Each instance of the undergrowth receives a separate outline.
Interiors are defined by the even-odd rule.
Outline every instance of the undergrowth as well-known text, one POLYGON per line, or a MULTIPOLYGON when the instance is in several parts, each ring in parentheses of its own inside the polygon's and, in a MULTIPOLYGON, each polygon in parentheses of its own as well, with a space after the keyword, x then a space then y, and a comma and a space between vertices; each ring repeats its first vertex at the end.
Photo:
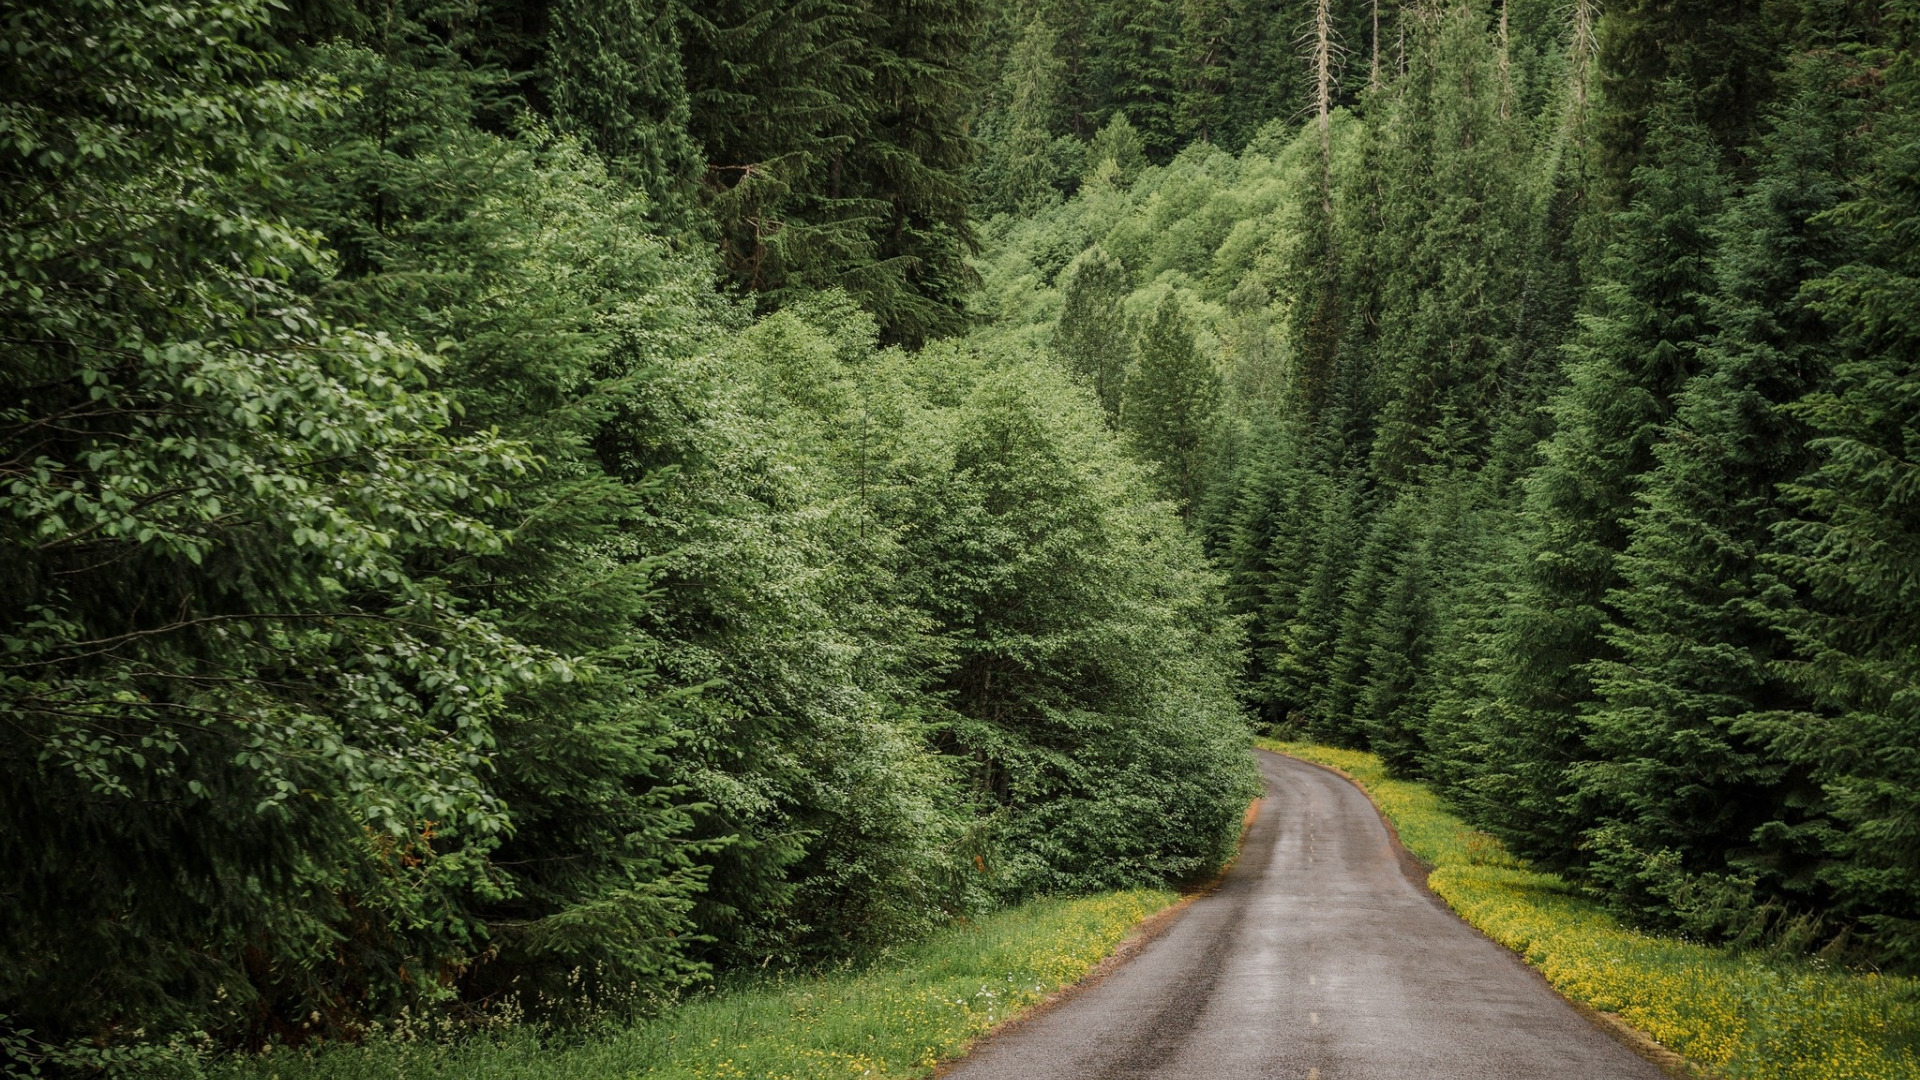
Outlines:
POLYGON ((1433 868, 1427 884, 1470 924, 1521 955, 1566 996, 1617 1016, 1711 1073, 1742 1080, 1870 1080, 1920 1077, 1920 981, 1835 969, 1819 962, 1710 947, 1631 930, 1555 875, 1531 871, 1494 838, 1469 828, 1425 785, 1391 778, 1375 755, 1302 743, 1260 740, 1261 747, 1336 768, 1356 780, 1396 828, 1405 846, 1433 868))
POLYGON ((386 1034, 358 1044, 226 1058, 203 1071, 206 1080, 456 1080, 594 1080, 600 1078, 806 1080, 855 1077, 915 1077, 927 1075, 937 1062, 960 1054, 971 1040, 1088 973, 1136 925, 1177 898, 1167 891, 1133 890, 1086 898, 1038 900, 942 931, 904 949, 895 959, 866 968, 813 977, 770 975, 693 998, 653 1020, 587 1037, 556 1037, 531 1025, 455 1040, 386 1034))

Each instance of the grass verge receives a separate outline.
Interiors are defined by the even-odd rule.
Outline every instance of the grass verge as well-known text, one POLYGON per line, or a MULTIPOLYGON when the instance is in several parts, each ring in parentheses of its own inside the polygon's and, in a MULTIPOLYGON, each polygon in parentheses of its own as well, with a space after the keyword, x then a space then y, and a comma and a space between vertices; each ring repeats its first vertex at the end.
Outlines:
POLYGON ((1563 995, 1621 1019, 1692 1062, 1724 1077, 1759 1080, 1885 1080, 1920 1077, 1920 981, 1832 970, 1813 962, 1745 954, 1632 931, 1554 875, 1530 871, 1494 838, 1469 828, 1426 785, 1389 778, 1380 760, 1371 754, 1301 743, 1259 740, 1262 747, 1337 769, 1358 782, 1392 823, 1406 847, 1432 867, 1428 885, 1475 928, 1523 956, 1563 995))
POLYGON ((1144 919, 1178 899, 1172 892, 1141 890, 1084 898, 1036 901, 940 932, 903 950, 896 960, 867 969, 812 978, 770 977, 692 999, 657 1019, 585 1038, 554 1041, 526 1028, 450 1042, 379 1035, 363 1044, 229 1059, 209 1072, 216 1080, 400 1080, 406 1078, 518 1080, 591 1080, 638 1077, 678 1080, 737 1078, 764 1080, 926 1076, 939 1061, 961 1054, 969 1042, 1083 977, 1144 919))

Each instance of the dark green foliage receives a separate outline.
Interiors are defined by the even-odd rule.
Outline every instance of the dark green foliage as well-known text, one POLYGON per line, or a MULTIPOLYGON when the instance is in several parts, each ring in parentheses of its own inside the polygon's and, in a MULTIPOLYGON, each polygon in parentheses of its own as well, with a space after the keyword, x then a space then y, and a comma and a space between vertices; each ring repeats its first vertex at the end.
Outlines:
POLYGON ((982 24, 977 0, 907 3, 890 0, 815 0, 798 6, 766 0, 731 0, 687 9, 685 70, 692 101, 691 137, 706 153, 705 201, 720 230, 722 259, 735 282, 781 303, 820 288, 843 287, 879 319, 884 339, 912 344, 960 329, 960 307, 973 275, 964 261, 972 242, 966 177, 976 150, 964 127, 977 89, 970 47, 982 24))
POLYGON ((1916 415, 1920 338, 1914 282, 1920 225, 1920 160, 1914 109, 1920 98, 1920 69, 1913 51, 1920 13, 1911 3, 1889 4, 1889 52, 1873 55, 1886 65, 1881 102, 1864 141, 1870 167, 1857 194, 1824 219, 1857 235, 1861 253, 1807 286, 1815 312, 1835 326, 1842 353, 1830 382, 1794 405, 1793 418, 1811 427, 1819 462, 1787 491, 1799 514, 1779 530, 1788 551, 1776 563, 1811 595, 1790 623, 1798 647, 1783 671, 1799 691, 1813 697, 1820 711, 1759 720, 1750 726, 1789 762, 1812 773, 1840 830, 1820 879, 1835 890, 1836 915, 1856 920, 1878 951, 1906 966, 1920 965, 1920 849, 1913 830, 1916 791, 1915 628, 1916 535, 1916 415))
POLYGON ((608 4, 599 0, 552 0, 545 13, 549 23, 546 70, 554 118, 567 130, 579 133, 629 173, 659 204, 682 198, 698 173, 698 147, 690 137, 691 103, 681 66, 681 34, 667 8, 631 0, 608 4))
POLYGON ((402 336, 442 335, 447 380, 461 389, 461 428, 510 432, 541 457, 542 467, 515 485, 496 519, 513 539, 499 554, 446 569, 455 587, 520 640, 587 662, 579 677, 512 700, 497 734, 493 787, 514 809, 514 835, 498 852, 500 893, 477 908, 496 951, 464 977, 493 993, 520 977, 523 989, 559 996, 564 971, 585 966, 606 980, 670 985, 685 974, 677 944, 704 877, 685 838, 693 822, 664 780, 677 709, 632 641, 650 610, 658 556, 626 540, 657 491, 658 478, 610 467, 624 447, 608 433, 615 418, 646 405, 662 350, 689 350, 701 319, 696 269, 668 256, 647 225, 648 204, 576 147, 536 132, 509 141, 471 129, 473 74, 409 55, 408 44, 432 39, 390 22, 380 52, 335 45, 315 55, 316 67, 363 91, 352 104, 301 132, 311 151, 296 176, 298 213, 351 254, 344 271, 319 286, 315 301, 343 317, 402 336), (588 264, 581 253, 609 248, 588 264))
POLYGON ((1776 115, 1757 180, 1723 218, 1711 319, 1718 329, 1700 351, 1701 371, 1676 398, 1674 422, 1654 451, 1657 465, 1642 485, 1618 568, 1622 583, 1609 600, 1616 614, 1606 634, 1618 659, 1595 667, 1596 708, 1587 721, 1588 757, 1574 775, 1583 809, 1600 822, 1590 834, 1594 878, 1637 905, 1680 920, 1697 932, 1753 931, 1753 910, 1707 910, 1722 892, 1804 909, 1811 902, 1817 796, 1803 769, 1795 768, 1741 730, 1749 715, 1805 705, 1776 666, 1790 651, 1776 612, 1792 596, 1768 562, 1783 513, 1777 488, 1806 469, 1809 447, 1805 427, 1779 408, 1822 380, 1831 362, 1830 330, 1801 294, 1801 285, 1835 264, 1840 232, 1820 217, 1843 195, 1836 156, 1851 109, 1830 86, 1842 77, 1824 64, 1811 64, 1802 77, 1818 81, 1776 115))
POLYGON ((1918 390, 1919 88, 1913 2, 1627 3, 1474 0, 1330 6, 1336 57, 1324 126, 1300 44, 1319 5, 1301 0, 881 0, 237 6, 81 2, 11 8, 0 80, 0 328, 8 342, 0 434, 0 1022, 7 1053, 121 1055, 138 1039, 201 1030, 228 1044, 350 1035, 387 1016, 469 1016, 509 999, 567 1021, 645 1007, 720 969, 843 961, 1016 896, 1203 879, 1229 854, 1252 783, 1243 718, 1357 747, 1433 779, 1479 823, 1639 920, 1700 935, 1920 970, 1918 390))
POLYGON ((487 515, 535 465, 529 447, 495 433, 454 430, 454 402, 429 386, 445 361, 411 342, 337 323, 288 286, 294 275, 324 272, 326 255, 270 207, 288 133, 323 105, 311 89, 268 77, 262 10, 107 4, 15 9, 5 28, 19 58, 0 78, 6 141, 0 216, 15 253, 0 291, 7 340, 3 575, 10 598, 0 629, 6 663, 0 836, 7 865, 0 1007, 14 1024, 53 1034, 196 1024, 258 1034, 275 1019, 318 1013, 326 1026, 416 999, 479 947, 478 927, 461 898, 498 892, 486 859, 509 829, 508 809, 483 774, 505 698, 573 673, 575 663, 513 638, 473 608, 436 566, 499 555, 510 539, 487 515))
POLYGON ((1596 308, 1568 349, 1567 384, 1552 403, 1555 432, 1541 445, 1541 463, 1528 478, 1521 519, 1524 552, 1499 633, 1497 695, 1487 735, 1493 751, 1475 782, 1488 802, 1487 823, 1520 853, 1559 866, 1576 857, 1564 840, 1582 819, 1570 800, 1568 768, 1582 756, 1580 706, 1590 696, 1589 663, 1614 658, 1603 642, 1610 592, 1619 582, 1616 559, 1626 543, 1624 523, 1638 478, 1650 469, 1657 429, 1670 418, 1672 396, 1696 367, 1694 356, 1703 333, 1713 239, 1709 225, 1723 192, 1711 146, 1697 125, 1671 118, 1659 125, 1651 162, 1634 173, 1639 198, 1616 222, 1602 277, 1594 286, 1596 308))
POLYGON ((453 1022, 506 1005, 565 1022, 650 1007, 720 966, 826 962, 884 947, 1015 894, 1204 878, 1230 851, 1252 775, 1230 682, 1240 636, 1197 549, 1081 391, 1023 357, 975 361, 881 350, 876 343, 956 325, 964 243, 966 5, 819 9, 782 76, 817 78, 793 109, 851 100, 856 110, 779 129, 840 152, 857 201, 886 213, 821 282, 869 274, 846 293, 789 281, 781 312, 762 318, 718 293, 689 241, 689 130, 715 102, 678 84, 671 57, 699 58, 711 26, 623 6, 350 9, 46 4, 10 12, 0 94, 0 215, 14 255, 0 281, 8 402, 0 417, 0 576, 14 602, 0 617, 0 856, 0 1038, 41 1064, 147 1054, 134 1043, 206 1031, 219 1044, 349 1037, 399 1015, 453 1022), (988 695, 962 692, 996 664, 1019 668, 988 695), (1025 498, 1042 475, 1061 498, 1025 498))
POLYGON ((1706 129, 1715 146, 1729 156, 1743 151, 1752 140, 1779 61, 1779 45, 1786 18, 1797 14, 1785 3, 1772 12, 1759 0, 1634 0, 1608 8, 1600 27, 1599 54, 1604 100, 1595 122, 1600 163, 1614 198, 1625 198, 1632 190, 1632 171, 1645 159, 1649 122, 1663 107, 1671 109, 1683 97, 1694 119, 1706 129))

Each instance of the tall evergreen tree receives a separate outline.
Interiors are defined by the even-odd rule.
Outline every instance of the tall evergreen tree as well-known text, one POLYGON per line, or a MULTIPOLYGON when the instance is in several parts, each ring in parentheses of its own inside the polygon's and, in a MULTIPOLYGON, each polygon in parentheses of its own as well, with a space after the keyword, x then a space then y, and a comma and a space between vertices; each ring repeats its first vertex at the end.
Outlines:
POLYGON ((1084 163, 1079 141, 1056 136, 1065 91, 1064 66, 1057 54, 1058 35, 1046 21, 1036 16, 1029 22, 1009 54, 994 111, 982 119, 982 136, 988 148, 980 171, 986 190, 981 193, 985 206, 992 211, 1032 212, 1061 193, 1061 188, 1078 177, 1084 163))
POLYGON ((1184 137, 1219 144, 1227 137, 1228 97, 1236 81, 1230 46, 1234 14, 1230 0, 1187 0, 1181 5, 1179 46, 1175 59, 1175 83, 1174 124, 1184 137))
POLYGON ((1856 236, 1860 254, 1807 286, 1816 311, 1838 329, 1843 352, 1830 383, 1794 404, 1794 416, 1814 430, 1817 465, 1788 490, 1800 513, 1781 528, 1788 554, 1779 562, 1808 593, 1808 610, 1792 621, 1799 653, 1784 671, 1820 708, 1751 724, 1779 754, 1812 771, 1841 830, 1830 842, 1835 859, 1820 874, 1835 891, 1836 914, 1859 923, 1878 953, 1910 971, 1920 967, 1920 793, 1914 750, 1920 743, 1919 614, 1915 582, 1920 580, 1920 461, 1920 291, 1920 70, 1920 6, 1904 0, 1889 6, 1886 39, 1871 59, 1884 63, 1884 84, 1864 140, 1869 165, 1856 195, 1827 216, 1856 236))
POLYGON ((1175 108, 1181 34, 1181 9, 1178 0, 1110 0, 1094 8, 1088 80, 1100 123, 1123 111, 1140 134, 1148 156, 1158 163, 1168 161, 1186 142, 1178 125, 1175 108))
POLYGON ((1098 243, 1077 257, 1063 272, 1063 308, 1054 330, 1053 348, 1068 370, 1086 382, 1113 424, 1119 421, 1126 379, 1132 366, 1133 344, 1122 304, 1132 284, 1126 269, 1098 243))
POLYGON ((700 173, 699 150, 688 134, 692 110, 682 67, 680 31, 671 12, 636 0, 550 0, 546 66, 552 110, 563 128, 585 135, 608 158, 621 164, 658 205, 679 208, 700 173))
POLYGON ((825 287, 843 287, 878 317, 887 340, 911 343, 958 329, 964 293, 973 279, 964 259, 973 244, 966 179, 976 148, 965 128, 975 97, 972 45, 983 16, 977 0, 945 0, 931 4, 878 0, 812 0, 796 6, 765 0, 727 0, 686 11, 685 66, 692 105, 691 136, 706 152, 705 202, 718 221, 723 260, 734 281, 776 303, 825 287))
POLYGON ((1205 443, 1211 431, 1220 395, 1220 379, 1210 359, 1198 349, 1179 297, 1170 292, 1163 297, 1141 331, 1135 349, 1135 361, 1121 394, 1121 422, 1147 457, 1162 466, 1170 495, 1189 516, 1199 497, 1205 443))
POLYGON ((1594 666, 1595 709, 1586 722, 1589 759, 1574 774, 1578 801, 1600 823, 1589 833, 1590 875, 1638 911, 1676 920, 1696 934, 1758 931, 1756 904, 1785 903, 1801 909, 1818 900, 1811 877, 1818 850, 1814 791, 1807 775, 1741 729, 1749 715, 1806 705, 1776 666, 1789 650, 1773 606, 1788 592, 1768 560, 1784 510, 1776 488, 1805 469, 1809 444, 1803 424, 1779 409, 1822 381, 1830 362, 1830 328, 1802 295, 1802 284, 1831 268, 1839 258, 1840 231, 1823 217, 1844 195, 1838 152, 1853 109, 1834 87, 1843 74, 1815 61, 1799 73, 1810 85, 1772 117, 1773 131, 1754 148, 1761 174, 1715 226, 1720 237, 1710 317, 1716 329, 1700 352, 1701 370, 1676 397, 1674 419, 1654 450, 1656 466, 1641 486, 1609 605, 1616 613, 1605 634, 1614 657, 1594 666))
POLYGON ((1590 695, 1588 664, 1603 657, 1608 593, 1619 584, 1616 559, 1626 542, 1623 525, 1639 478, 1650 469, 1655 431, 1671 416, 1671 399, 1695 369, 1698 343, 1705 333, 1713 237, 1709 226, 1723 196, 1718 156, 1704 129, 1669 108, 1657 120, 1649 163, 1634 172, 1636 200, 1618 219, 1597 290, 1597 305, 1569 350, 1568 383, 1553 402, 1554 432, 1541 449, 1543 461, 1526 480, 1524 555, 1496 647, 1502 663, 1495 706, 1485 712, 1487 759, 1474 783, 1476 804, 1487 821, 1519 851, 1550 866, 1567 866, 1579 857, 1572 840, 1590 820, 1573 802, 1568 769, 1585 756, 1580 708, 1590 695))

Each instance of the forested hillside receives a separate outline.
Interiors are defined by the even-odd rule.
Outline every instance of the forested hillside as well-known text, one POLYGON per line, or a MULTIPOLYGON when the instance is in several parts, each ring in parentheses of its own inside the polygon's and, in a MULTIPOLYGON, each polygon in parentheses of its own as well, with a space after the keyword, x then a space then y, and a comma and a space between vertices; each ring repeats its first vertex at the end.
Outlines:
POLYGON ((1186 882, 1212 874, 1230 850, 1253 785, 1234 680, 1243 641, 1196 543, 1084 394, 1039 356, 952 339, 911 353, 878 345, 958 323, 939 259, 957 267, 966 223, 960 172, 939 170, 873 70, 924 81, 934 135, 971 148, 939 96, 962 38, 884 10, 821 4, 821 63, 857 63, 865 99, 790 56, 768 66, 807 123, 764 113, 775 91, 728 97, 694 77, 801 25, 764 4, 667 20, 644 8, 98 2, 11 7, 0 84, 0 215, 6 238, 0 664, 0 1054, 94 1062, 194 1030, 231 1044, 355 1035, 390 1017, 644 1008, 719 970, 834 961, 1024 895, 1186 882), (749 272, 736 242, 749 182, 795 217, 749 272), (697 147, 753 162, 752 180, 687 171, 697 147), (684 46, 685 81, 652 50, 684 46))
MULTIPOLYGON (((1917 7, 1910 3, 1513 2, 1380 4, 1382 32, 1330 4, 1331 48, 1308 15, 1300 71, 1328 76, 1302 117, 1277 113, 1242 145, 1189 128, 1171 161, 1147 125, 1113 118, 1090 145, 1119 148, 1054 190, 999 199, 1028 211, 992 219, 979 303, 994 339, 1050 350, 1092 389, 1188 512, 1251 627, 1245 695, 1271 730, 1376 751, 1403 773, 1425 777, 1522 855, 1596 890, 1633 921, 1702 938, 1797 949, 1901 971, 1920 966, 1920 638, 1920 521, 1916 253, 1920 253, 1917 7)), ((1071 68, 1068 31, 1040 22, 1008 55, 1009 100, 1025 104, 1034 41, 1054 41, 1054 75, 1071 68)), ((1036 99, 1070 111, 1077 93, 1068 79, 1036 99)))
POLYGON ((1203 881, 1230 855, 1254 783, 1249 727, 1364 749, 1440 787, 1470 820, 1649 927, 1882 970, 1920 972, 1920 11, 1916 0, 616 0, 44 0, 11 4, 0 21, 0 390, 0 1057, 86 1072, 190 1035, 221 1047, 355 1037, 402 1014, 444 1022, 645 1010, 725 972, 832 964, 1026 896, 1203 881))

